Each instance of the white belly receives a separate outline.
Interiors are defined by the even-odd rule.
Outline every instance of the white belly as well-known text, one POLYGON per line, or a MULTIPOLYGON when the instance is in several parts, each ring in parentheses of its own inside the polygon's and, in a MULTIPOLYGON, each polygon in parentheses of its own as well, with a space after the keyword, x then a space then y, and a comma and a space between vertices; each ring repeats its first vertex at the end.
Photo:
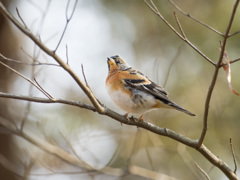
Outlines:
POLYGON ((134 96, 132 97, 131 97, 126 94, 120 92, 119 90, 111 91, 109 87, 108 89, 107 87, 108 93, 114 103, 120 108, 124 111, 128 113, 139 114, 143 114, 153 109, 152 107, 156 104, 156 100, 155 99, 152 95, 136 90, 133 91, 134 96))

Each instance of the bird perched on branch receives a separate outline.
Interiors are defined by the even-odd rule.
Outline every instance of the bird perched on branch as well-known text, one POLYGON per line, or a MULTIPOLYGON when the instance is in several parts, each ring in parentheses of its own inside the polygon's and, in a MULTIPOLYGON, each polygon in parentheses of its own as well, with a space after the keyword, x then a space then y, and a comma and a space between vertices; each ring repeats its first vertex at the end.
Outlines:
POLYGON ((141 114, 139 119, 143 120, 142 118, 145 113, 154 109, 161 108, 172 108, 178 110, 187 114, 191 116, 195 116, 196 115, 184 109, 172 101, 168 97, 168 93, 160 86, 155 83, 149 79, 142 73, 134 69, 123 60, 120 56, 116 55, 109 58, 107 58, 107 62, 109 71, 106 81, 106 85, 108 93, 116 105, 121 109, 127 113, 124 116, 128 117, 128 113, 137 114, 141 114))

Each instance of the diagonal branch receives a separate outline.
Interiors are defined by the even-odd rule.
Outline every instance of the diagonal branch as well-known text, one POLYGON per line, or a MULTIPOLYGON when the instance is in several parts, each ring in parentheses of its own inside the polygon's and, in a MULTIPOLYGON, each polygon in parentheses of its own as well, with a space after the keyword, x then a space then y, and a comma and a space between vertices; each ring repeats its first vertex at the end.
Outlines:
POLYGON ((35 43, 47 54, 55 60, 64 70, 68 72, 68 73, 75 81, 80 87, 88 97, 93 105, 100 114, 104 113, 104 109, 99 103, 92 92, 91 91, 81 80, 69 65, 62 60, 55 52, 51 50, 44 44, 28 29, 27 29, 6 9, 2 3, 1 1, 0 3, 0 12, 12 22, 12 23, 35 43))
POLYGON ((174 32, 177 36, 185 42, 191 47, 199 54, 205 59, 213 65, 215 66, 215 63, 208 57, 202 52, 194 45, 185 37, 180 34, 170 23, 166 20, 158 10, 156 6, 153 2, 152 0, 148 0, 151 2, 149 3, 148 4, 147 0, 144 0, 145 4, 158 16, 159 16, 162 21, 174 32))
POLYGON ((198 23, 204 26, 214 32, 222 36, 224 36, 222 33, 215 29, 207 25, 201 21, 197 19, 188 13, 187 13, 184 11, 177 5, 171 0, 168 1, 180 12, 184 15, 190 18, 191 19, 192 19, 198 23))
POLYGON ((15 73, 21 77, 29 82, 34 86, 40 91, 47 97, 52 100, 53 100, 49 94, 39 86, 38 82, 37 84, 35 83, 30 79, 26 77, 22 74, 17 71, 4 63, 0 61, 0 65, 1 64, 15 73))

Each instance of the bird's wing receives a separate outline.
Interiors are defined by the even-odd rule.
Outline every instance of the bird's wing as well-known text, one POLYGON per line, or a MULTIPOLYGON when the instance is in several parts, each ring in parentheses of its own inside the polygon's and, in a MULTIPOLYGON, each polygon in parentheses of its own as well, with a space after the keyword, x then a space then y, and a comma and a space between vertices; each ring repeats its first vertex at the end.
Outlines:
POLYGON ((124 82, 125 84, 150 94, 154 96, 157 100, 158 99, 166 104, 170 104, 173 103, 167 96, 168 94, 163 88, 150 80, 140 72, 135 70, 131 70, 130 72, 131 76, 129 76, 126 78, 124 78, 124 82))
POLYGON ((186 110, 178 105, 174 102, 169 99, 167 95, 169 94, 160 86, 148 79, 148 78, 138 71, 134 70, 128 70, 131 75, 126 75, 124 79, 123 77, 123 80, 126 85, 138 90, 143 91, 152 95, 157 99, 168 106, 168 107, 172 107, 189 115, 194 116, 196 115, 186 110))

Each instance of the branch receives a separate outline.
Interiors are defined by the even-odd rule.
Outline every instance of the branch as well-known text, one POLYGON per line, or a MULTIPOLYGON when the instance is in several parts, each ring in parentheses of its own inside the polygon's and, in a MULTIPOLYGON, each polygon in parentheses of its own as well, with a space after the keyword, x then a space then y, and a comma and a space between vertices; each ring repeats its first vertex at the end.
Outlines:
POLYGON ((67 14, 69 6, 71 0, 68 0, 66 8, 66 22, 63 32, 57 45, 54 51, 55 52, 56 52, 63 38, 69 23, 71 20, 75 11, 76 7, 78 1, 76 0, 75 1, 72 12, 71 13, 70 17, 68 17, 68 14, 67 14))
POLYGON ((199 170, 206 178, 208 180, 210 180, 210 178, 206 172, 196 163, 195 164, 195 165, 199 170))
MULTIPOLYGON (((197 148, 197 141, 193 140, 166 128, 161 128, 152 124, 148 122, 143 121, 139 121, 137 118, 129 118, 129 119, 124 116, 117 113, 107 108, 105 108, 105 110, 103 114, 116 120, 127 125, 129 125, 136 126, 140 128, 141 127, 156 134, 168 137, 179 142, 197 150, 198 151, 207 159, 214 165, 220 169, 225 173, 227 177, 231 177, 233 179, 237 179, 237 177, 235 173, 231 171, 227 164, 217 157, 202 144, 200 148, 197 148)), ((0 92, 0 97, 17 99, 20 100, 24 100, 41 103, 56 103, 65 104, 73 106, 75 106, 93 111, 97 111, 96 110, 93 106, 79 102, 66 100, 58 99, 55 98, 55 101, 51 101, 51 100, 46 98, 30 97, 23 96, 17 95, 12 95, 5 93, 0 92)), ((21 136, 22 137, 27 140, 31 142, 28 138, 21 136)), ((4 124, 2 124, 3 126, 8 128, 9 127, 4 124)), ((16 133, 14 134, 21 135, 21 133, 20 133, 16 133)), ((32 143, 34 144, 38 146, 38 144, 32 143)), ((2 123, 1 121, 0 124, 2 123)))
MULTIPOLYGON (((44 65, 54 66, 61 67, 57 64, 47 63, 42 63, 37 60, 34 58, 27 54, 27 56, 31 58, 35 63, 28 63, 17 60, 16 60, 9 58, 5 57, 4 55, 0 53, 0 59, 6 61, 11 62, 9 63, 14 63, 18 64, 27 65, 33 66, 44 65)), ((26 53, 25 51, 24 53, 26 53)))
POLYGON ((220 55, 217 63, 215 67, 215 71, 210 85, 205 103, 204 117, 203 120, 203 128, 200 137, 198 141, 198 146, 199 148, 202 144, 206 134, 208 126, 208 118, 210 101, 212 96, 212 93, 214 89, 218 75, 219 69, 221 68, 222 60, 223 59, 226 46, 229 35, 230 30, 232 26, 233 20, 236 13, 236 10, 238 6, 240 0, 236 0, 235 4, 234 4, 232 12, 228 25, 226 29, 226 31, 224 35, 223 43, 221 49, 220 55))
POLYGON ((234 164, 235 167, 234 171, 235 175, 237 170, 237 165, 235 153, 233 147, 232 138, 230 138, 230 147, 232 152, 234 164))
POLYGON ((207 25, 201 21, 192 16, 188 13, 187 13, 184 11, 171 0, 168 1, 179 11, 179 12, 188 17, 191 19, 192 19, 198 23, 204 26, 214 32, 222 36, 224 36, 222 33, 215 29, 207 25))
POLYGON ((49 96, 49 94, 40 87, 38 83, 36 84, 30 79, 26 77, 22 74, 17 71, 4 63, 0 61, 0 65, 1 64, 15 73, 21 77, 29 82, 34 86, 40 91, 47 97, 52 100, 53 100, 51 96, 49 96))
MULTIPOLYGON (((238 59, 232 60, 228 63, 230 64, 240 61, 240 58, 236 58, 238 59)), ((227 65, 226 63, 223 63, 219 66, 221 67, 227 65)))
POLYGON ((81 80, 69 65, 62 60, 54 51, 52 51, 39 40, 30 30, 26 28, 10 13, 8 11, 0 1, 0 12, 14 24, 20 30, 27 36, 35 43, 47 54, 55 60, 64 70, 68 72, 70 76, 71 76, 84 92, 88 97, 93 105, 100 114, 104 113, 104 109, 99 103, 93 94, 89 89, 89 88, 85 86, 83 82, 81 80))
POLYGON ((14 95, 6 93, 0 92, 0 97, 3 98, 9 98, 18 100, 31 101, 29 102, 44 103, 49 104, 58 103, 63 104, 70 105, 78 107, 85 109, 92 110, 90 111, 96 112, 96 109, 91 105, 75 101, 69 100, 58 99, 54 98, 54 101, 50 99, 46 98, 34 97, 25 96, 21 95, 14 95))
POLYGON ((215 66, 215 63, 203 53, 194 45, 185 37, 180 34, 161 14, 158 10, 156 6, 153 2, 152 0, 149 0, 150 1, 150 5, 147 1, 147 0, 144 0, 145 4, 158 16, 159 16, 164 23, 181 39, 185 42, 191 47, 199 54, 205 59, 213 65, 215 66))

